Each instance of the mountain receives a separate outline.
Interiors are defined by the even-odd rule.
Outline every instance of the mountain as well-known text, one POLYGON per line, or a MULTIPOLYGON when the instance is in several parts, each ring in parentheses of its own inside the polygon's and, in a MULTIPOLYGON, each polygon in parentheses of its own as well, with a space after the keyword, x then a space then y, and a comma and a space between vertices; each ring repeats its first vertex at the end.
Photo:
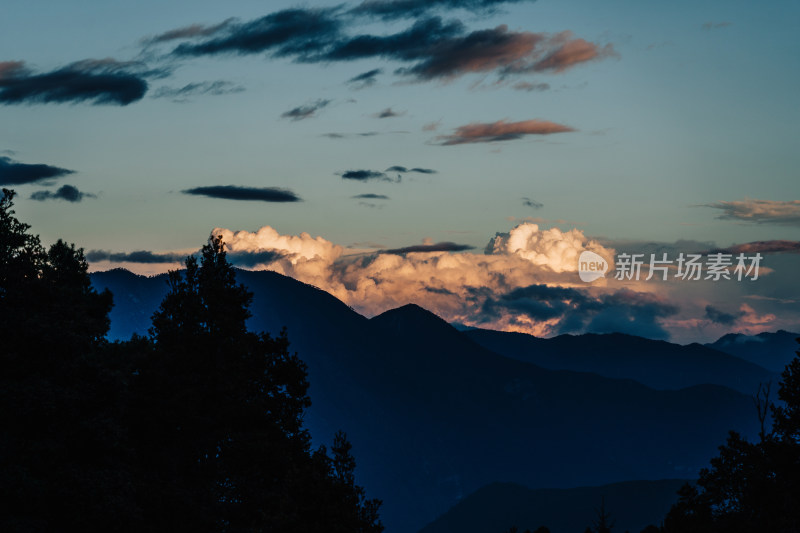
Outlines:
MULTIPOLYGON (((308 366, 312 405, 304 419, 317 444, 330 443, 337 428, 346 430, 358 462, 357 475, 371 497, 383 498, 382 516, 389 533, 406 533, 418 530, 474 491, 492 482, 511 482, 534 487, 564 488, 632 480, 692 477, 713 456, 731 428, 755 436, 757 422, 750 397, 720 385, 699 385, 680 390, 655 390, 632 380, 613 379, 585 372, 557 371, 499 355, 483 347, 430 312, 414 305, 392 310, 368 320, 326 292, 273 272, 237 271, 238 279, 254 292, 250 328, 277 333, 285 325, 292 345, 308 366)), ((123 271, 92 274, 96 288, 110 287, 117 294, 111 316, 113 334, 125 339, 134 331, 145 332, 155 307, 154 296, 165 289, 165 276, 139 277, 123 271)))
POLYGON ((709 347, 743 359, 762 366, 774 372, 781 372, 794 357, 795 352, 798 348, 796 340, 800 334, 781 330, 773 333, 765 332, 752 336, 741 334, 729 334, 725 335, 713 343, 705 345, 709 347))
POLYGON ((679 389, 698 384, 713 384, 726 386, 747 394, 755 394, 759 384, 778 380, 777 374, 758 365, 721 351, 695 343, 685 346, 618 333, 606 334, 562 335, 552 338, 540 338, 521 333, 503 332, 479 329, 472 329, 462 333, 482 346, 499 354, 535 364, 548 369, 590 372, 612 378, 631 379, 657 389, 679 389))
POLYGON ((541 526, 545 526, 553 533, 577 533, 585 530, 597 517, 596 512, 602 504, 615 523, 614 531, 639 532, 649 524, 659 525, 677 498, 676 493, 686 480, 659 480, 654 481, 632 481, 601 486, 566 489, 532 489, 513 483, 497 483, 486 486, 465 498, 446 513, 422 529, 419 533, 506 533, 513 525, 521 531, 527 529, 534 531, 541 526))

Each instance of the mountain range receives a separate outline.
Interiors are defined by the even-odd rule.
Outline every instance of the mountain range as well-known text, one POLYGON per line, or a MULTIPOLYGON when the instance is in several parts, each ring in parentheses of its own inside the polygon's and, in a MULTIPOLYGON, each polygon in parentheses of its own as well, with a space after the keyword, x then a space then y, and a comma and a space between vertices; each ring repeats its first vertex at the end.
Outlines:
MULTIPOLYGON (((494 483, 513 483, 525 487, 559 489, 641 480, 694 478, 732 429, 753 437, 757 432, 757 419, 748 390, 755 382, 774 373, 729 354, 698 345, 684 346, 619 335, 566 337, 547 340, 549 354, 538 356, 538 349, 519 352, 508 347, 519 341, 534 348, 539 341, 482 331, 462 332, 420 306, 408 305, 368 319, 324 291, 271 271, 237 271, 238 279, 254 293, 249 326, 256 331, 276 332, 286 326, 292 346, 308 366, 312 405, 304 418, 316 444, 329 444, 337 429, 346 431, 358 464, 358 479, 372 497, 384 499, 381 515, 389 533, 417 532, 477 490, 494 483), (586 354, 602 352, 610 368, 599 361, 587 361, 586 354), (555 369, 557 353, 576 359, 555 369), (661 368, 665 376, 647 375, 650 363, 661 368)), ((167 291, 166 276, 142 277, 120 269, 92 274, 94 287, 114 292, 109 339, 128 339, 132 333, 146 334, 151 315, 167 291)))

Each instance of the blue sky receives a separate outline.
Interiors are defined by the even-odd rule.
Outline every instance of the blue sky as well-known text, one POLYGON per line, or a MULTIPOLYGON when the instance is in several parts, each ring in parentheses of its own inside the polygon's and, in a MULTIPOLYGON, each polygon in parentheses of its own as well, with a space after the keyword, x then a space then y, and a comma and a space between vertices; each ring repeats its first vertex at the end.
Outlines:
MULTIPOLYGON (((684 240, 724 247, 758 241, 797 241, 800 222, 798 163, 800 48, 796 38, 800 9, 796 3, 706 2, 510 2, 487 9, 480 3, 441 2, 439 7, 388 19, 347 13, 360 4, 260 2, 9 2, 0 21, 0 153, 7 163, 0 180, 18 190, 17 213, 50 243, 60 236, 90 250, 115 252, 192 250, 201 245, 214 227, 253 232, 268 225, 282 235, 308 234, 361 252, 431 242, 450 242, 482 252, 491 238, 527 221, 544 229, 573 229, 615 251, 638 242, 672 244, 684 240), (306 36, 315 46, 330 47, 358 35, 388 36, 436 16, 442 24, 461 22, 455 38, 488 29, 508 40, 505 59, 492 58, 441 37, 422 55, 435 58, 446 45, 463 62, 447 75, 423 76, 395 71, 421 64, 422 59, 402 60, 392 51, 351 60, 291 53, 275 58, 276 48, 179 55, 173 50, 242 34, 250 22, 295 7, 338 25, 337 33, 306 36), (132 75, 147 84, 147 92, 122 105, 82 96, 56 99, 40 91, 9 101, 8 88, 87 59, 129 62, 71 68, 90 74, 132 75), (288 190, 302 202, 239 201, 184 193, 193 188, 223 185, 288 190), (542 135, 540 123, 512 136, 451 141, 464 125, 494 126, 537 120, 572 130, 542 135), (75 172, 13 185, 10 173, 37 163, 75 172), (148 45, 146 39, 197 23, 206 33, 148 45), (592 52, 552 68, 539 60, 569 56, 570 45, 592 52), (351 170, 383 171, 385 179, 365 181, 343 179, 351 170), (56 192, 66 183, 87 194, 78 201, 61 200, 56 192), (377 68, 373 84, 361 87, 346 81, 377 68), (395 165, 436 171, 403 173, 401 182, 387 169, 395 165), (519 47, 535 40, 533 53, 525 55, 519 47), (388 108, 397 116, 376 118, 388 108), (389 198, 352 198, 365 193, 389 198)), ((751 300, 755 314, 777 316, 772 325, 797 324, 798 306, 751 300)), ((741 307, 740 289, 713 287, 707 299, 733 310, 741 307)), ((796 296, 796 284, 776 271, 760 288, 796 296)), ((797 248, 788 244, 772 263, 797 268, 797 248)), ((663 299, 689 299, 680 288, 657 291, 663 299)), ((144 271, 164 270, 174 265, 149 263, 144 271)))

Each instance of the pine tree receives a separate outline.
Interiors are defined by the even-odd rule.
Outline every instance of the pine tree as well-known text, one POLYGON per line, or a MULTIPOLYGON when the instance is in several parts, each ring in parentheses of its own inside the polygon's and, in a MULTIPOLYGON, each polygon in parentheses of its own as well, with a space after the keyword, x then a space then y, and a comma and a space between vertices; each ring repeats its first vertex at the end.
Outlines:
POLYGON ((138 410, 134 423, 141 438, 137 444, 150 470, 144 486, 156 485, 162 489, 145 495, 152 522, 199 531, 381 531, 376 502, 365 500, 363 490, 355 484, 349 443, 340 435, 334 443, 332 459, 324 449, 312 453, 309 434, 302 426, 303 410, 310 405, 306 368, 296 355, 289 352, 285 331, 276 337, 248 331, 246 323, 253 294, 237 282, 220 238, 212 238, 202 249, 200 261, 188 257, 185 271, 169 273, 169 292, 153 317, 151 333, 155 349, 141 367, 136 390, 138 410))

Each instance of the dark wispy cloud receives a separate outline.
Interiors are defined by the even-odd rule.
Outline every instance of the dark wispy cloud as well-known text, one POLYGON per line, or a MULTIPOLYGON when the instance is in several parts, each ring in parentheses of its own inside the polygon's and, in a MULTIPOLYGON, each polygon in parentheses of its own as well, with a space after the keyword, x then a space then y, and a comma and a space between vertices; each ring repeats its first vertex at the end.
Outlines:
POLYGON ((453 145, 469 143, 478 143, 504 141, 519 139, 527 135, 547 135, 557 133, 576 131, 571 127, 548 121, 536 119, 516 122, 509 122, 502 120, 491 123, 474 123, 458 127, 452 134, 439 136, 436 138, 441 145, 453 145))
POLYGON ((96 195, 79 191, 77 188, 71 185, 64 185, 55 191, 42 190, 33 192, 30 196, 30 199, 38 201, 55 200, 62 200, 75 203, 81 201, 85 198, 96 198, 96 195))
MULTIPOLYGON (((178 57, 226 54, 247 54, 266 53, 274 57, 289 57, 299 62, 322 63, 379 58, 408 64, 394 72, 421 81, 436 79, 451 79, 471 72, 484 73, 495 71, 503 76, 540 71, 560 72, 580 63, 615 55, 612 44, 602 46, 572 36, 570 32, 554 34, 510 31, 506 26, 468 32, 464 24, 457 20, 443 21, 440 17, 423 14, 431 7, 466 7, 470 9, 487 8, 499 2, 473 0, 469 2, 439 1, 430 2, 365 2, 350 13, 389 9, 397 13, 418 13, 413 24, 405 29, 390 34, 350 33, 345 30, 360 28, 353 18, 339 8, 321 9, 286 9, 249 22, 231 22, 212 32, 209 27, 198 28, 204 32, 193 36, 191 31, 184 31, 186 41, 175 48, 171 54, 178 57)), ((374 69, 349 80, 356 86, 369 86, 381 69, 374 69)))
POLYGON ((713 250, 708 253, 727 253, 734 254, 743 253, 747 254, 762 253, 800 253, 800 241, 780 240, 771 240, 767 241, 757 241, 734 245, 727 248, 713 250))
POLYGON ((279 250, 266 250, 257 252, 249 251, 228 251, 226 255, 229 260, 233 265, 247 267, 253 267, 260 264, 267 264, 285 258, 286 254, 279 250))
POLYGON ((533 200, 527 197, 522 197, 523 205, 529 207, 536 209, 542 208, 544 205, 543 203, 533 200))
POLYGON ((348 133, 338 132, 331 132, 322 134, 321 136, 333 139, 343 139, 357 137, 371 137, 376 136, 382 133, 373 131, 371 132, 348 133))
POLYGON ((294 193, 294 192, 288 189, 272 187, 249 187, 230 185, 221 185, 217 186, 206 186, 193 188, 182 191, 184 194, 205 196, 213 198, 232 200, 274 202, 298 202, 303 200, 294 193))
POLYGON ((724 201, 702 205, 722 211, 716 218, 726 220, 731 220, 759 224, 791 225, 793 226, 800 225, 800 200, 784 201, 761 200, 747 198, 740 201, 724 201))
POLYGON ((727 21, 719 22, 710 22, 710 21, 702 24, 701 28, 704 30, 708 30, 719 29, 727 27, 732 26, 732 23, 727 21))
POLYGON ((351 14, 377 17, 387 20, 406 18, 417 18, 427 13, 435 11, 461 9, 476 13, 487 14, 495 11, 504 4, 510 4, 533 0, 364 0, 363 2, 351 10, 351 14))
POLYGON ((438 242, 440 243, 420 244, 399 248, 382 250, 378 253, 385 254, 391 254, 400 255, 410 253, 452 252, 457 252, 471 250, 475 248, 469 245, 459 244, 452 242, 438 242))
POLYGON ((307 119, 316 115, 317 111, 327 106, 332 101, 325 99, 319 99, 314 102, 301 106, 296 107, 285 112, 280 116, 283 118, 287 118, 296 121, 307 119))
POLYGON ((190 97, 204 95, 212 95, 217 96, 238 93, 245 91, 245 88, 232 82, 223 80, 218 80, 214 81, 210 81, 190 83, 180 87, 175 87, 163 86, 153 91, 151 98, 168 98, 178 102, 186 102, 190 97))
POLYGON ((370 181, 396 181, 383 172, 373 170, 357 169, 355 170, 349 170, 339 173, 342 179, 365 182, 370 181))
POLYGON ((371 115, 375 118, 381 119, 386 118, 390 118, 402 116, 406 114, 406 111, 396 111, 389 107, 371 115))
POLYGON ((181 43, 172 53, 178 56, 196 56, 226 54, 236 54, 240 55, 269 52, 276 56, 293 56, 299 59, 318 52, 325 48, 329 42, 338 38, 342 22, 336 17, 336 9, 307 9, 297 8, 278 11, 258 19, 246 22, 230 22, 217 30, 202 36, 211 38, 195 43, 181 43))
POLYGON ((707 305, 705 308, 705 318, 714 323, 729 326, 733 326, 741 318, 746 314, 742 311, 739 311, 732 313, 725 312, 711 305, 707 305))
POLYGON ((624 289, 614 293, 595 296, 582 289, 537 284, 512 290, 500 296, 488 295, 481 308, 481 320, 491 322, 511 312, 513 316, 524 316, 537 321, 556 321, 556 331, 560 333, 581 332, 607 333, 618 332, 653 338, 667 338, 668 334, 659 323, 659 319, 675 315, 679 309, 649 293, 640 293, 624 289))
POLYGON ((82 103, 119 105, 124 106, 141 99, 149 88, 145 77, 157 77, 164 74, 164 71, 147 71, 142 64, 119 62, 112 59, 86 60, 74 63, 58 69, 43 73, 37 73, 25 67, 23 62, 0 62, 0 104, 82 103))
POLYGON ((345 82, 353 89, 362 89, 374 85, 377 81, 377 76, 383 73, 383 69, 377 68, 365 72, 353 77, 345 82))
MULTIPOLYGON (((144 250, 129 252, 113 252, 105 250, 91 250, 86 253, 87 260, 91 262, 107 261, 117 263, 161 264, 178 263, 183 263, 189 255, 197 255, 199 251, 190 254, 170 252, 155 252, 144 250)), ((261 264, 268 264, 284 258, 286 254, 279 250, 265 250, 263 251, 227 251, 226 256, 232 265, 246 267, 251 267, 261 264)))
POLYGON ((91 262, 107 261, 114 262, 125 262, 147 264, 174 263, 184 262, 188 254, 172 253, 155 253, 151 251, 142 250, 130 252, 112 252, 105 250, 89 250, 85 255, 87 260, 91 262))
POLYGON ((438 172, 433 169, 416 167, 410 168, 403 166, 395 165, 388 168, 385 172, 408 173, 432 174, 436 174, 438 172))
POLYGON ((515 83, 511 86, 514 90, 530 92, 538 92, 545 91, 550 89, 550 85, 547 83, 536 83, 521 81, 515 83))
POLYGON ((75 171, 44 164, 30 164, 22 163, 5 156, 0 156, 0 185, 19 185, 37 182, 54 178, 57 178, 75 173, 75 171))
POLYGON ((361 199, 382 200, 389 200, 390 198, 386 195, 370 193, 361 194, 352 196, 353 199, 361 199))

